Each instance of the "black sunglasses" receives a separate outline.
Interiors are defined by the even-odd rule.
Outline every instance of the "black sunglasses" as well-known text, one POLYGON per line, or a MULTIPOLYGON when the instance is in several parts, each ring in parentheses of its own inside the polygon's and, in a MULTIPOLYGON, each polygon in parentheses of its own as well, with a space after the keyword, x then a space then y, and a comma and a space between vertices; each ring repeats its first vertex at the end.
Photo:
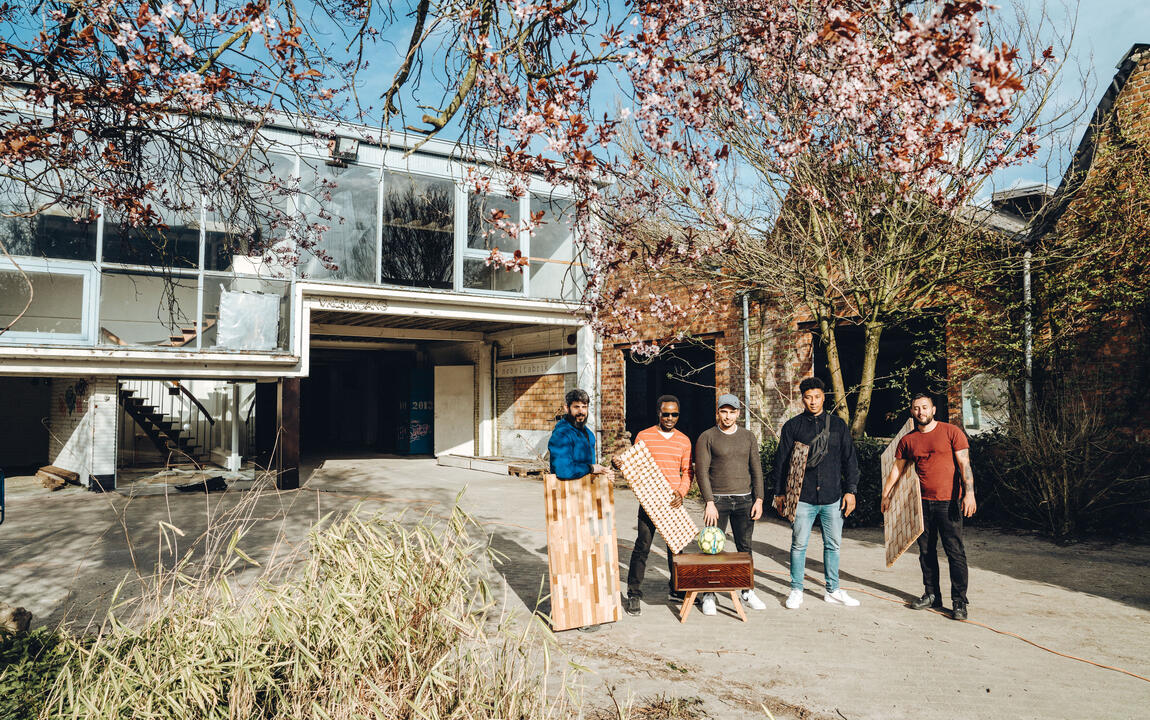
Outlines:
POLYGON ((660 414, 663 417, 679 417, 680 413, 676 412, 671 413, 665 412, 664 412, 660 414))

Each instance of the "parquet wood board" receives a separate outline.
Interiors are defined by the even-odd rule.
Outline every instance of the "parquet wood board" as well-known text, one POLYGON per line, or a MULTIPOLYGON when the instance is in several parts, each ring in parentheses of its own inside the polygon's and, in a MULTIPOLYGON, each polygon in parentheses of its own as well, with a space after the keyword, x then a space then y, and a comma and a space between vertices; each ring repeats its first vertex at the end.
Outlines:
MULTIPOLYGON (((912 462, 897 482, 892 492, 890 506, 884 517, 884 535, 886 555, 886 564, 889 568, 914 543, 924 530, 920 483, 912 462)), ((893 465, 898 444, 902 437, 914 429, 913 419, 908 419, 906 423, 881 455, 881 468, 883 481, 887 477, 893 465)))
POLYGON ((800 498, 809 450, 809 445, 795 441, 791 455, 784 504, 784 515, 793 525, 796 515, 797 505, 800 498))
POLYGON ((589 475, 573 480, 560 480, 552 473, 544 477, 547 541, 551 598, 551 621, 554 630, 558 631, 620 620, 620 589, 612 482, 604 475, 589 475))
POLYGON ((670 550, 675 553, 681 552, 697 535, 699 530, 684 506, 673 508, 670 504, 675 495, 661 470, 643 441, 639 441, 619 456, 621 471, 645 511, 652 520, 670 550))

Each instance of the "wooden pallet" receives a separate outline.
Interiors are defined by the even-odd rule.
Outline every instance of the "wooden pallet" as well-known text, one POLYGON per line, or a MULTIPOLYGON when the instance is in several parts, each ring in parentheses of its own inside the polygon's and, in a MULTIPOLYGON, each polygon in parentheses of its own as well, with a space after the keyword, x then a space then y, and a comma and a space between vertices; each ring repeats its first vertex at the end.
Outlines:
POLYGON ((661 470, 643 441, 641 440, 619 456, 621 473, 630 485, 636 497, 653 522, 669 549, 674 553, 678 553, 697 537, 699 530, 684 506, 672 507, 671 503, 676 494, 671 488, 661 470))
MULTIPOLYGON (((898 480, 891 494, 889 510, 884 514, 884 536, 886 555, 886 564, 889 568, 914 543, 924 530, 920 482, 912 461, 898 480)), ((908 419, 906 423, 881 455, 881 476, 884 482, 894 464, 895 455, 899 441, 914 428, 913 419, 908 419)), ((882 489, 880 483, 880 503, 882 489)))
POLYGON ((552 473, 544 477, 548 558, 551 593, 551 621, 553 629, 558 631, 619 620, 621 605, 613 495, 613 485, 605 475, 589 475, 573 480, 560 480, 552 473))

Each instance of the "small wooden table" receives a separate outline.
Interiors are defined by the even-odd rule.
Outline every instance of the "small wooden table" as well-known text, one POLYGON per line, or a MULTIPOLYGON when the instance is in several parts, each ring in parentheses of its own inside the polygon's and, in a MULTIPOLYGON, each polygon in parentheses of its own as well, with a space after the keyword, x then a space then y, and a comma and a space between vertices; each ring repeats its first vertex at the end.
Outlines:
POLYGON ((683 553, 674 556, 672 579, 674 590, 687 593, 680 611, 680 621, 684 623, 699 592, 729 592, 734 606, 742 621, 746 623, 746 616, 738 597, 738 591, 753 589, 754 583, 753 559, 749 552, 728 552, 719 554, 683 553))

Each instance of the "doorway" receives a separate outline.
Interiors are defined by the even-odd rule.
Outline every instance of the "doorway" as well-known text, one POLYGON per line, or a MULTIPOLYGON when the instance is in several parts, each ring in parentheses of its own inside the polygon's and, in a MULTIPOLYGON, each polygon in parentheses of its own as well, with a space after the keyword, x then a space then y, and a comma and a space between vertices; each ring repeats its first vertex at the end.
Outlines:
POLYGON ((665 394, 675 395, 680 400, 680 417, 677 428, 687 435, 694 444, 700 433, 715 424, 715 351, 711 342, 701 343, 683 343, 665 348, 655 358, 648 360, 635 358, 629 351, 625 352, 626 428, 633 440, 639 431, 657 423, 656 399, 665 394))

